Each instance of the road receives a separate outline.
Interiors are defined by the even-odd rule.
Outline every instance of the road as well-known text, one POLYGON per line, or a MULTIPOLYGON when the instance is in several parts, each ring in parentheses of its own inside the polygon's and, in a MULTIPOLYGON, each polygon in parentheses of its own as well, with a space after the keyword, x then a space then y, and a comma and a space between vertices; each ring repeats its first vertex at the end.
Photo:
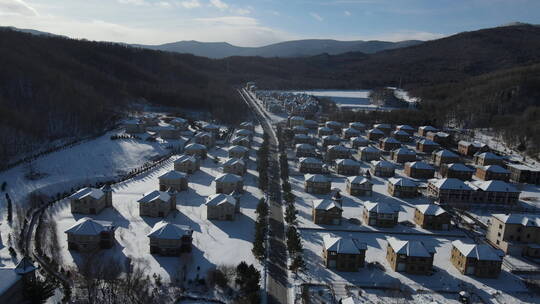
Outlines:
POLYGON ((287 261, 283 212, 282 206, 279 159, 278 140, 270 118, 261 107, 243 88, 240 93, 244 99, 257 116, 264 130, 269 136, 269 185, 268 189, 269 199, 269 229, 270 233, 268 242, 269 246, 267 265, 268 272, 267 281, 267 303, 272 304, 278 303, 285 304, 288 302, 288 284, 287 261))

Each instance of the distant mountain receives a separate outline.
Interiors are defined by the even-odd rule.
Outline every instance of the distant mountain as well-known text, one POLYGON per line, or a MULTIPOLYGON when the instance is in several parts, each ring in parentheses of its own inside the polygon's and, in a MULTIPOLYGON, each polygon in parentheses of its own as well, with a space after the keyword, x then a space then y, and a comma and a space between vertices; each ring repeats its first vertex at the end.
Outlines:
POLYGON ((236 46, 223 42, 212 42, 182 41, 158 45, 134 45, 136 46, 149 49, 191 54, 211 58, 223 58, 233 56, 250 56, 273 57, 304 57, 324 54, 335 55, 350 52, 360 52, 368 54, 376 53, 385 50, 393 49, 411 46, 420 44, 423 41, 411 40, 398 42, 376 41, 341 41, 325 39, 309 39, 305 40, 288 41, 260 47, 242 47, 236 46))
POLYGON ((31 29, 24 29, 18 28, 11 26, 6 27, 0 26, 0 29, 9 29, 15 31, 27 33, 40 36, 60 37, 68 38, 65 36, 59 35, 47 32, 31 29))

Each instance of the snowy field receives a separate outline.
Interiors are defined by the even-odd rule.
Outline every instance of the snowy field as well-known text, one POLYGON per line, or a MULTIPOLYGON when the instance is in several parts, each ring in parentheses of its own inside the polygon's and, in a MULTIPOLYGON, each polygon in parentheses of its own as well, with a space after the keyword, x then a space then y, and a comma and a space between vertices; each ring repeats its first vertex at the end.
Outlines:
MULTIPOLYGON (((189 176, 189 190, 180 192, 177 197, 177 212, 170 214, 167 220, 172 222, 191 226, 194 231, 193 238, 193 250, 190 259, 175 257, 164 257, 149 254, 149 240, 147 236, 154 224, 162 219, 139 216, 137 200, 145 193, 158 189, 158 181, 157 177, 173 169, 174 157, 160 167, 143 174, 132 180, 113 186, 113 208, 104 209, 99 215, 91 217, 100 220, 113 221, 117 227, 116 234, 116 245, 111 249, 104 251, 106 255, 116 258, 121 263, 128 258, 144 261, 148 268, 148 274, 156 273, 162 276, 165 281, 173 280, 179 276, 180 269, 186 264, 188 280, 203 277, 209 269, 221 264, 236 265, 243 260, 250 264, 257 264, 251 252, 256 206, 262 194, 256 186, 255 151, 252 150, 247 173, 244 177, 245 191, 241 199, 241 214, 232 222, 210 221, 206 219, 206 210, 204 203, 207 196, 215 193, 214 178, 221 173, 221 166, 209 158, 201 162, 201 170, 189 176)), ((80 254, 67 250, 67 235, 63 232, 84 216, 71 214, 68 201, 66 200, 55 205, 51 212, 58 227, 57 231, 61 246, 64 265, 80 265, 82 258, 80 254)), ((210 148, 209 155, 219 157, 222 161, 227 154, 224 148, 210 148)), ((255 139, 258 145, 262 142, 260 126, 255 139)))
POLYGON ((290 93, 301 94, 305 94, 314 96, 319 97, 325 97, 330 99, 335 102, 338 107, 345 108, 377 108, 377 106, 370 103, 369 96, 370 90, 341 91, 337 90, 311 90, 309 91, 293 91, 290 93))

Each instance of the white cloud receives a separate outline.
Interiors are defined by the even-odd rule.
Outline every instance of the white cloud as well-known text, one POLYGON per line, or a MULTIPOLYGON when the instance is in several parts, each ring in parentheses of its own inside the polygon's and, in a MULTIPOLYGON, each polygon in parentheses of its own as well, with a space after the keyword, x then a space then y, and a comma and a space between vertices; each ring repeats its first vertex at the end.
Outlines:
POLYGON ((0 15, 10 15, 33 16, 39 16, 36 10, 21 0, 0 0, 0 15))
POLYGON ((231 12, 232 12, 239 15, 248 15, 252 12, 248 9, 242 8, 238 8, 236 9, 232 9, 231 12))
POLYGON ((309 14, 309 15, 318 21, 321 22, 325 19, 318 14, 313 12, 312 12, 310 13, 309 14))
POLYGON ((201 4, 199 0, 189 0, 185 1, 182 1, 178 4, 181 4, 179 5, 187 9, 189 9, 201 7, 201 4))
POLYGON ((142 6, 149 5, 149 3, 144 0, 118 0, 119 3, 124 4, 129 4, 138 6, 142 6))
POLYGON ((350 11, 345 10, 344 13, 345 16, 351 16, 352 15, 350 11))
POLYGON ((193 20, 203 23, 217 25, 240 26, 254 26, 258 25, 258 21, 255 19, 250 17, 240 16, 222 16, 224 17, 206 18, 197 18, 193 20))
POLYGON ((437 33, 409 30, 404 30, 396 32, 385 33, 373 36, 369 39, 391 41, 395 42, 399 41, 410 40, 432 40, 441 38, 447 36, 443 34, 437 33))
POLYGON ((220 0, 210 0, 210 5, 221 10, 225 10, 225 9, 229 8, 229 5, 226 3, 220 0))

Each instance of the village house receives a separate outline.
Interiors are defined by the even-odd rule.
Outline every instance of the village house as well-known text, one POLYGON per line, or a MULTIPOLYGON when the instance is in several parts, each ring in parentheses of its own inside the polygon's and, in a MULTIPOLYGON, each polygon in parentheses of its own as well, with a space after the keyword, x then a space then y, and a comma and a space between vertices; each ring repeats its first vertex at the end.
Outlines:
POLYGON ((392 270, 398 272, 403 272, 418 275, 429 275, 432 271, 435 252, 434 248, 430 246, 428 247, 420 241, 412 240, 401 240, 391 237, 387 241, 388 241, 386 258, 392 270))
POLYGON ((420 126, 418 129, 418 135, 424 137, 426 137, 428 132, 439 132, 439 130, 431 126, 420 126))
POLYGON ((422 139, 416 142, 416 151, 424 153, 429 154, 436 150, 440 148, 439 144, 436 143, 428 139, 422 139))
POLYGON ((200 157, 200 158, 205 159, 207 156, 207 147, 204 145, 196 143, 192 143, 185 146, 184 153, 188 155, 200 157))
POLYGON ((187 130, 189 126, 189 122, 185 119, 181 118, 176 117, 178 118, 173 118, 169 123, 179 130, 187 130))
POLYGON ((401 147, 401 142, 392 137, 385 137, 387 138, 383 138, 379 139, 379 148, 384 151, 391 151, 397 149, 401 147))
POLYGON ((538 185, 540 184, 540 169, 521 164, 508 164, 508 168, 511 174, 510 176, 510 180, 517 183, 526 183, 538 185))
POLYGON ((36 277, 35 272, 38 268, 30 258, 24 255, 23 258, 17 263, 15 267, 11 266, 6 266, 0 267, 0 303, 19 304, 25 304, 29 302, 26 296, 26 291, 28 291, 29 284, 33 283, 36 277))
POLYGON ((233 145, 226 149, 228 153, 228 157, 231 158, 241 158, 241 159, 250 157, 249 156, 249 149, 243 146, 233 145))
POLYGON ((404 174, 409 177, 411 178, 422 179, 430 179, 434 177, 435 170, 430 164, 420 161, 416 161, 414 162, 409 162, 405 163, 404 168, 404 174))
POLYGON ((334 145, 332 146, 328 146, 327 151, 325 155, 325 159, 328 161, 332 161, 338 159, 347 159, 351 157, 351 150, 348 148, 344 146, 340 145, 334 145))
POLYGON ((231 144, 237 146, 242 146, 249 149, 251 146, 251 141, 246 137, 233 137, 231 140, 231 144))
POLYGON ((69 198, 71 211, 72 213, 89 214, 96 214, 100 213, 103 209, 108 207, 112 207, 112 190, 109 185, 105 185, 100 189, 88 187, 83 188, 73 194, 69 198))
POLYGON ((441 206, 434 204, 424 204, 420 205, 416 205, 415 207, 414 222, 419 226, 424 229, 433 230, 449 230, 451 222, 451 217, 449 213, 444 210, 441 206))
POLYGON ((428 132, 426 136, 427 139, 432 140, 432 141, 444 146, 450 144, 451 140, 451 135, 445 132, 428 132))
POLYGON ((151 114, 145 114, 141 119, 143 123, 144 123, 146 127, 150 127, 157 126, 159 125, 160 119, 158 115, 153 113, 151 114))
POLYGON ((477 167, 475 175, 478 179, 487 181, 488 180, 501 180, 507 182, 509 181, 510 177, 510 171, 498 165, 489 165, 487 166, 481 166, 477 167))
POLYGON ((123 126, 127 134, 135 134, 144 133, 146 130, 146 126, 142 122, 137 119, 132 119, 123 122, 123 126))
POLYGON ((235 174, 229 173, 224 173, 215 178, 215 185, 216 193, 220 193, 229 194, 233 193, 234 191, 243 192, 243 180, 241 176, 235 174))
POLYGON ((358 148, 368 146, 369 142, 366 138, 358 136, 359 137, 352 137, 350 140, 350 142, 351 148, 356 149, 360 149, 358 148))
POLYGON ((307 135, 309 131, 309 129, 303 126, 296 126, 292 128, 293 135, 294 134, 305 134, 307 135))
POLYGON ((395 172, 395 166, 391 163, 387 161, 382 160, 380 161, 371 161, 370 166, 370 171, 372 175, 380 177, 390 177, 394 176, 395 172))
POLYGON ((304 185, 304 189, 307 193, 320 194, 326 194, 330 192, 331 188, 331 180, 325 176, 320 174, 307 174, 303 177, 305 178, 304 185))
POLYGON ((351 176, 347 178, 346 183, 346 192, 354 196, 371 196, 372 194, 373 183, 366 178, 362 176, 351 176))
POLYGON ((499 204, 504 205, 515 205, 518 203, 520 194, 521 193, 516 187, 511 184, 498 180, 491 180, 489 181, 476 181, 468 182, 468 184, 474 191, 471 196, 471 201, 477 203, 499 204))
POLYGON ((159 135, 162 139, 179 139, 181 136, 181 130, 178 129, 173 126, 169 125, 165 126, 158 126, 153 128, 153 130, 156 130, 159 135))
POLYGON ((327 121, 325 124, 325 126, 333 130, 335 132, 333 133, 339 134, 341 131, 343 127, 342 123, 334 121, 327 121))
POLYGON ((509 214, 494 214, 488 223, 488 227, 486 236, 489 242, 494 246, 500 249, 507 254, 518 256, 526 256, 534 258, 540 258, 540 216, 533 214, 526 214, 513 213, 509 214))
POLYGON ((338 136, 334 134, 333 135, 329 135, 325 136, 322 137, 322 145, 323 147, 327 147, 331 145, 339 145, 341 142, 341 138, 338 136))
POLYGON ((312 219, 315 224, 330 225, 341 225, 341 219, 343 210, 340 203, 335 200, 331 199, 318 199, 312 201, 312 219))
POLYGON ((395 129, 397 131, 402 131, 406 132, 410 135, 412 136, 416 130, 412 126, 408 125, 397 125, 395 129))
POLYGON ((412 162, 416 161, 416 152, 408 148, 403 147, 394 150, 390 152, 390 157, 393 162, 400 163, 412 162))
POLYGON ((390 195, 395 197, 406 198, 410 198, 415 197, 419 195, 418 189, 418 185, 413 181, 409 179, 405 178, 389 178, 387 182, 387 190, 390 195))
POLYGON ((231 195, 220 193, 208 196, 205 203, 207 214, 207 220, 222 220, 233 221, 235 218, 237 207, 237 200, 231 195))
POLYGON ((503 165, 503 158, 493 153, 489 152, 484 152, 480 153, 476 153, 474 156, 474 163, 479 166, 496 165, 503 165))
POLYGON ((363 214, 363 221, 366 225, 379 227, 386 228, 390 228, 395 226, 398 222, 398 218, 399 212, 398 208, 391 205, 387 203, 381 202, 374 202, 366 201, 362 204, 364 205, 363 214))
POLYGON ((163 191, 156 190, 144 195, 144 196, 137 201, 139 204, 139 214, 142 218, 142 216, 155 217, 159 217, 163 218, 168 216, 169 213, 176 210, 176 192, 172 191, 167 192, 163 191))
POLYGON ((300 158, 299 161, 299 172, 306 174, 306 173, 313 174, 318 174, 322 173, 323 169, 323 162, 319 159, 311 157, 306 157, 304 158, 300 158))
POLYGON ((478 142, 470 142, 462 140, 458 142, 458 153, 465 156, 472 156, 477 153, 480 152, 480 153, 489 151, 489 146, 485 144, 478 142))
POLYGON ((297 158, 304 157, 316 157, 317 155, 316 147, 310 144, 296 144, 295 149, 296 154, 295 154, 297 158))
POLYGON ((347 140, 348 140, 353 137, 357 137, 361 135, 361 132, 353 128, 344 128, 342 132, 342 137, 347 140))
POLYGON ((399 130, 391 132, 391 136, 400 142, 406 142, 406 143, 411 141, 411 137, 410 134, 405 131, 399 130))
POLYGON ((68 250, 72 250, 82 252, 94 252, 101 249, 107 249, 112 248, 115 242, 115 231, 116 227, 111 222, 99 221, 86 217, 82 217, 75 224, 65 231, 68 243, 68 250))
POLYGON ((308 135, 304 134, 295 134, 293 138, 293 142, 296 144, 311 144, 317 141, 316 140, 316 139, 308 135))
POLYGON ((215 139, 213 135, 211 133, 207 132, 198 132, 194 137, 195 142, 198 144, 205 145, 203 146, 209 147, 213 147, 215 144, 215 139))
POLYGON ((322 254, 324 262, 326 268, 335 269, 338 271, 346 271, 350 272, 359 270, 357 269, 365 266, 365 255, 367 248, 366 243, 358 241, 357 239, 337 237, 339 236, 323 235, 323 250, 322 254))
POLYGON ((366 129, 366 125, 360 122, 350 122, 349 124, 349 128, 351 128, 361 132, 364 132, 366 129))
POLYGON ((220 130, 220 126, 211 123, 207 123, 207 124, 203 126, 203 130, 207 132, 209 132, 215 136, 213 137, 218 137, 219 135, 220 130))
POLYGON ((253 137, 253 131, 245 129, 238 129, 232 134, 236 137, 245 137, 249 139, 250 141, 253 137))
POLYGON ((475 170, 461 163, 453 163, 449 164, 444 164, 440 166, 440 173, 443 178, 456 178, 464 181, 473 179, 472 178, 472 176, 475 171, 475 170))
POLYGON ((369 146, 365 147, 361 147, 359 150, 360 160, 369 162, 370 161, 379 160, 381 155, 381 151, 374 147, 369 146))
POLYGON ((224 161, 223 166, 223 171, 224 173, 228 173, 235 174, 241 176, 245 174, 247 170, 247 168, 246 164, 244 160, 240 158, 229 158, 224 161))
POLYGON ((432 154, 432 161, 436 166, 440 166, 443 164, 455 163, 459 163, 460 159, 458 155, 448 150, 444 149, 442 149, 432 154))
POLYGON ((179 256, 185 253, 191 252, 192 248, 193 231, 191 227, 187 225, 180 225, 162 220, 156 223, 152 229, 147 235, 149 239, 150 250, 150 254, 158 254, 162 256, 179 256))
POLYGON ((462 180, 454 178, 445 178, 441 179, 432 179, 428 181, 428 195, 436 200, 439 204, 443 205, 448 204, 448 205, 469 203, 471 200, 471 196, 473 189, 462 181, 462 180))
POLYGON ((486 244, 482 244, 466 243, 460 240, 456 240, 452 242, 451 261, 455 268, 465 275, 473 275, 484 278, 495 278, 499 276, 502 264, 502 256, 490 246, 486 244))
POLYGON ((385 133, 381 130, 376 128, 372 128, 374 129, 371 129, 366 132, 368 140, 377 141, 380 139, 385 137, 385 133))
POLYGON ((304 126, 304 124, 305 118, 301 116, 291 116, 293 117, 289 117, 288 122, 290 128, 292 128, 296 126, 304 126))
POLYGON ((380 123, 378 124, 374 124, 373 128, 378 129, 384 132, 385 135, 389 135, 392 130, 392 128, 390 124, 384 123, 380 123))
POLYGON ((173 189, 178 192, 183 191, 188 189, 188 181, 186 173, 174 170, 172 170, 158 177, 159 185, 159 191, 168 191, 169 189, 173 189))
POLYGON ((331 135, 335 133, 333 129, 329 128, 324 126, 325 127, 319 127, 317 133, 317 135, 321 138, 325 136, 331 135))
POLYGON ((250 122, 243 122, 239 125, 239 129, 243 129, 248 130, 254 132, 255 128, 255 127, 254 123, 250 122))
POLYGON ((306 119, 304 122, 304 127, 308 128, 309 129, 313 130, 318 128, 318 123, 316 121, 312 120, 310 120, 306 119))
POLYGON ((183 172, 188 174, 192 174, 199 170, 200 168, 200 162, 198 158, 194 156, 190 155, 183 155, 174 161, 174 170, 177 171, 183 172))
POLYGON ((360 172, 360 163, 354 160, 350 159, 340 159, 336 160, 336 172, 337 174, 346 175, 358 175, 360 172))

